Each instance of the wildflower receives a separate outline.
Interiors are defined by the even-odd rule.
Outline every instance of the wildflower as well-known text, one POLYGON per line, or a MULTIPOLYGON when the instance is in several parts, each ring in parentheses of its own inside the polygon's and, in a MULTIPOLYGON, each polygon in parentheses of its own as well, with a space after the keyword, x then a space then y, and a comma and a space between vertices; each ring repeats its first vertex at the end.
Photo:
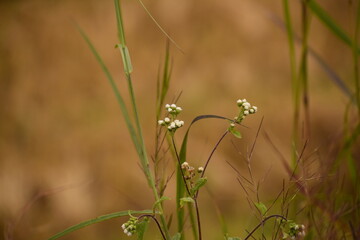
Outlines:
MULTIPOLYGON (((251 104, 245 99, 238 99, 237 102, 237 106, 238 106, 240 110, 238 116, 237 115, 234 119, 235 123, 241 123, 241 122, 245 117, 246 116, 250 114, 253 114, 257 112, 257 107, 255 106, 251 106, 251 104)), ((233 127, 232 122, 230 126, 232 129, 233 127)))
POLYGON ((303 237, 306 235, 305 228, 305 227, 306 226, 297 224, 291 220, 286 220, 288 221, 281 221, 281 226, 283 237, 283 239, 288 239, 288 238, 292 239, 296 239, 298 237, 303 237))
POLYGON ((198 173, 202 173, 204 170, 204 168, 202 167, 200 167, 197 169, 198 173))
POLYGON ((189 165, 187 162, 183 162, 185 163, 182 163, 181 168, 184 169, 190 166, 189 165))
POLYGON ((135 233, 136 233, 137 228, 138 218, 131 216, 129 220, 121 226, 124 232, 127 236, 131 236, 135 233))
POLYGON ((169 113, 169 117, 164 118, 164 120, 160 120, 159 119, 158 124, 162 126, 166 126, 168 130, 174 133, 176 130, 184 125, 184 121, 176 119, 177 115, 182 111, 182 108, 177 106, 175 105, 177 104, 166 104, 165 107, 166 109, 169 113))

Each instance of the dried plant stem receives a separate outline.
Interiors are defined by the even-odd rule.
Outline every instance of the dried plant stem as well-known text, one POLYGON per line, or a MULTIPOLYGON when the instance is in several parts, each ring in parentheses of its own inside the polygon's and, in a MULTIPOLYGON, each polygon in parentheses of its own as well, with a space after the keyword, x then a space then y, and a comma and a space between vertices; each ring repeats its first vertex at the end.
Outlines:
POLYGON ((288 220, 284 217, 285 216, 279 215, 274 214, 274 215, 269 216, 264 219, 250 232, 244 240, 246 240, 250 238, 255 231, 267 221, 272 218, 280 218, 286 221, 288 220))
POLYGON ((166 240, 166 238, 164 232, 163 232, 159 222, 158 221, 154 215, 149 214, 145 214, 138 217, 138 220, 142 219, 140 218, 148 217, 152 218, 157 225, 158 228, 161 234, 163 239, 166 240))

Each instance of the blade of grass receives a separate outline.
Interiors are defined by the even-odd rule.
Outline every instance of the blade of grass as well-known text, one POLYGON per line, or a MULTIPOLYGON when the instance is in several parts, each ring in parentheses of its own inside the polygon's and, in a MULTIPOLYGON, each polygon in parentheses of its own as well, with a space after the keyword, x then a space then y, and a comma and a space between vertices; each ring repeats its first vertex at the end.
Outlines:
POLYGON ((358 112, 358 121, 360 121, 360 86, 359 69, 359 65, 358 46, 358 42, 360 26, 360 5, 359 3, 356 12, 356 19, 354 35, 353 48, 353 53, 354 73, 354 77, 355 95, 355 99, 357 104, 358 112))
POLYGON ((172 66, 170 60, 170 48, 169 43, 167 40, 166 47, 164 65, 162 76, 162 80, 158 79, 157 99, 157 111, 156 116, 158 121, 159 120, 163 107, 166 95, 167 95, 170 83, 171 74, 172 70, 172 66))
POLYGON ((285 20, 285 24, 287 32, 290 59, 291 75, 292 90, 293 102, 293 117, 292 140, 293 145, 292 154, 292 162, 295 163, 296 155, 296 150, 298 143, 299 132, 298 128, 299 126, 300 104, 300 88, 299 79, 297 78, 296 67, 296 63, 295 44, 293 28, 292 27, 291 14, 288 0, 283 0, 283 7, 285 20))
MULTIPOLYGON (((185 194, 185 188, 182 175, 181 170, 179 166, 177 166, 176 189, 176 194, 177 214, 178 228, 178 232, 182 232, 183 231, 184 223, 184 210, 185 209, 180 206, 180 200, 185 194)), ((221 116, 215 115, 200 115, 193 119, 193 121, 191 122, 185 135, 182 143, 179 155, 180 160, 180 164, 186 161, 187 143, 190 130, 193 124, 200 120, 205 119, 221 119, 231 121, 233 120, 221 116)), ((196 225, 192 224, 193 232, 196 232, 196 225)), ((190 214, 194 215, 193 211, 195 210, 192 207, 190 210, 189 208, 190 214)), ((194 234, 195 239, 197 239, 197 232, 195 236, 194 234)), ((182 234, 182 238, 183 240, 183 236, 182 234)))
POLYGON ((167 38, 168 39, 176 46, 176 48, 180 50, 180 52, 184 53, 184 52, 178 44, 171 38, 169 34, 166 33, 166 32, 160 25, 152 15, 141 0, 138 0, 138 1, 141 5, 148 15, 160 30, 167 38))
POLYGON ((50 240, 54 240, 66 235, 77 230, 93 224, 101 222, 115 218, 126 216, 129 216, 129 214, 152 214, 153 212, 152 210, 134 211, 129 210, 131 211, 124 211, 112 213, 105 215, 100 216, 96 218, 81 222, 81 223, 72 226, 68 228, 63 231, 56 234, 49 238, 47 239, 50 240))
MULTIPOLYGON (((341 40, 347 45, 350 47, 354 46, 353 45, 353 41, 351 39, 340 26, 337 25, 335 21, 331 18, 327 12, 317 4, 315 0, 312 0, 308 1, 308 6, 309 8, 316 17, 318 17, 321 22, 323 22, 328 29, 333 32, 335 36, 336 36, 341 40)), ((360 49, 357 48, 357 53, 359 54, 360 53, 360 49)))
MULTIPOLYGON (((310 46, 308 46, 308 50, 309 56, 311 56, 320 66, 332 82, 344 93, 347 97, 352 98, 352 94, 350 90, 345 83, 336 72, 332 69, 330 67, 322 57, 310 46)), ((278 26, 283 30, 285 31, 287 30, 285 24, 279 17, 275 15, 271 15, 271 20, 278 26)), ((299 36, 294 32, 294 37, 295 43, 301 43, 302 41, 301 37, 299 36)))
MULTIPOLYGON (((130 55, 127 50, 122 56, 126 63, 124 61, 124 70, 128 85, 128 90, 130 95, 132 107, 133 111, 139 140, 139 144, 138 148, 140 149, 139 154, 140 161, 144 172, 147 178, 149 185, 151 188, 156 202, 160 200, 160 197, 156 185, 155 180, 149 166, 149 162, 148 157, 146 152, 146 148, 141 128, 139 115, 137 109, 136 99, 132 83, 131 76, 132 69, 130 69, 131 63, 130 59, 130 55)), ((115 7, 116 11, 116 15, 118 32, 118 36, 120 43, 123 47, 123 49, 127 49, 124 29, 122 17, 121 12, 121 8, 119 0, 114 0, 115 7)), ((167 239, 171 238, 167 225, 163 210, 162 203, 158 207, 160 214, 160 218, 162 227, 164 232, 167 239)))
POLYGON ((126 125, 130 133, 131 138, 138 154, 140 154, 141 149, 140 149, 139 145, 139 141, 135 130, 131 122, 131 120, 129 114, 122 96, 117 86, 116 85, 114 80, 112 76, 101 57, 100 56, 90 40, 83 30, 78 26, 77 27, 77 28, 83 38, 86 42, 88 46, 98 62, 106 76, 114 92, 121 111, 125 120, 126 125))
POLYGON ((308 11, 307 4, 308 0, 304 0, 306 1, 302 1, 302 47, 301 62, 299 74, 299 80, 301 84, 302 102, 304 109, 305 126, 304 127, 305 135, 305 139, 310 138, 310 116, 309 105, 308 74, 308 39, 310 24, 310 17, 308 11))

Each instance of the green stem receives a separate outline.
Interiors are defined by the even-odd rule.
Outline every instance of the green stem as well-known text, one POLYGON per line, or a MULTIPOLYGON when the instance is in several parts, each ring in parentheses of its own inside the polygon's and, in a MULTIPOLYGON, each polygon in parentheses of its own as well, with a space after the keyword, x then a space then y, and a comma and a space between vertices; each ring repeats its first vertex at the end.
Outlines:
POLYGON ((354 37, 353 46, 353 50, 354 70, 354 75, 355 95, 355 99, 357 104, 358 112, 358 116, 360 122, 360 84, 359 73, 359 69, 358 50, 357 52, 358 46, 358 42, 360 26, 360 4, 358 3, 356 14, 356 20, 354 37))
POLYGON ((293 144, 292 159, 294 163, 296 160, 296 147, 298 143, 298 138, 299 132, 298 134, 299 116, 299 87, 296 70, 296 65, 295 44, 294 35, 292 26, 290 9, 289 6, 289 0, 283 0, 283 6, 284 12, 285 22, 287 33, 289 49, 291 76, 292 89, 293 105, 294 110, 293 115, 293 119, 292 140, 293 144))

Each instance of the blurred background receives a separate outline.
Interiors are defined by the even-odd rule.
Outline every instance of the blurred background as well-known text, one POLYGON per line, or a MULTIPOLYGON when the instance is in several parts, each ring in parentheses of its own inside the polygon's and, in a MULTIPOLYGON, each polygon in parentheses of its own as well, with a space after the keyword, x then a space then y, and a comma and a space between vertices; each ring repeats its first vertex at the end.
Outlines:
MULTIPOLYGON (((128 97, 120 53, 113 47, 118 43, 113 1, 1 0, 0 5, 0 230, 8 234, 9 239, 45 239, 59 231, 78 222, 115 211, 149 209, 153 203, 151 192, 148 188, 114 95, 101 69, 76 28, 76 23, 86 32, 113 74, 124 96, 128 97)), ((204 226, 212 231, 206 239, 221 239, 221 232, 214 205, 223 212, 231 235, 244 235, 244 229, 256 220, 248 206, 234 170, 228 165, 227 161, 241 171, 246 172, 244 157, 253 143, 260 121, 264 117, 262 129, 268 133, 277 149, 290 161, 291 157, 292 103, 289 55, 286 33, 279 25, 283 18, 282 1, 188 0, 143 0, 145 4, 159 23, 182 48, 184 54, 171 44, 173 70, 168 103, 182 92, 178 105, 184 109, 181 117, 187 124, 199 114, 217 114, 231 118, 237 114, 236 100, 243 97, 259 108, 259 112, 245 120, 246 128, 240 128, 244 138, 239 140, 229 136, 221 145, 209 167, 207 190, 201 195, 200 202, 204 226)), ((156 81, 159 67, 163 62, 166 38, 136 0, 123 0, 122 8, 128 45, 134 69, 133 80, 149 154, 154 154, 156 81)), ((309 150, 317 149, 317 154, 326 159, 341 137, 343 117, 348 99, 333 83, 315 61, 309 58, 309 73, 311 137, 308 146, 309 150)), ((351 50, 330 33, 314 16, 311 21, 309 43, 335 72, 351 87, 353 74, 351 50)), ((266 176, 259 191, 264 202, 274 199, 281 189, 282 181, 287 175, 276 153, 260 133, 254 153, 252 165, 254 174, 259 181, 266 176)), ((213 119, 197 125, 190 137, 189 157, 195 166, 202 166, 214 144, 228 125, 213 119)), ((120 226, 124 220, 116 219, 86 228, 62 239, 124 239, 120 226)), ((353 32, 354 8, 351 1, 322 0, 318 3, 349 33, 353 32)), ((300 35, 300 2, 292 1, 291 6, 295 29, 300 35)), ((174 198, 174 179, 171 179, 165 195, 174 198)), ((169 213, 174 211, 174 205, 169 200, 166 204, 169 213)), ((178 143, 185 131, 178 131, 178 143)), ((170 163, 169 172, 174 171, 174 165, 170 163)))

